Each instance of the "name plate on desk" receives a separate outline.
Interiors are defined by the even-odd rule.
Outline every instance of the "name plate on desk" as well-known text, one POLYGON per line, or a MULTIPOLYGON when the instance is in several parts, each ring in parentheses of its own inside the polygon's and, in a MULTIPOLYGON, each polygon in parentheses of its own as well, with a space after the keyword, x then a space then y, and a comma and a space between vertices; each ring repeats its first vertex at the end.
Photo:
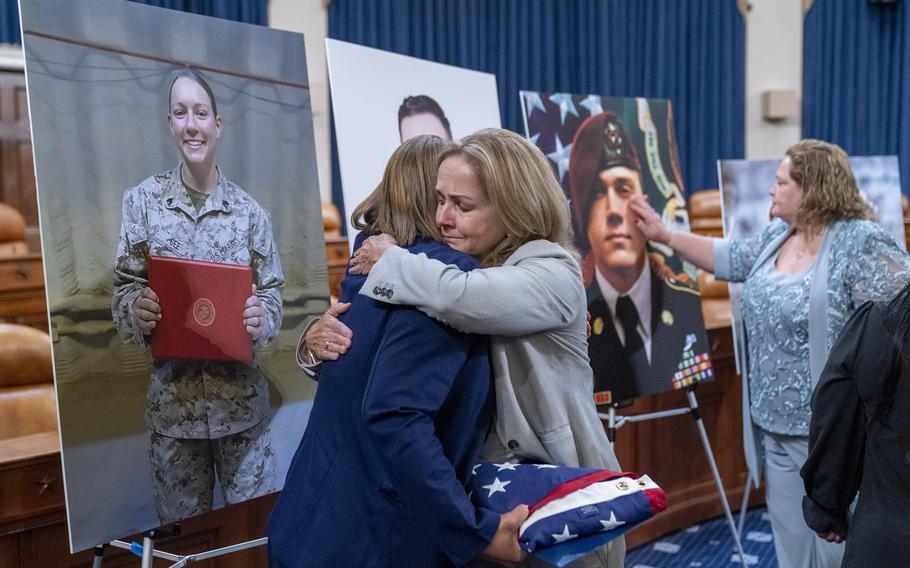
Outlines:
POLYGON ((158 295, 161 308, 161 319, 153 331, 152 356, 156 358, 239 361, 249 363, 253 360, 252 340, 243 323, 244 303, 252 293, 252 271, 250 267, 157 256, 149 256, 149 287, 158 295))

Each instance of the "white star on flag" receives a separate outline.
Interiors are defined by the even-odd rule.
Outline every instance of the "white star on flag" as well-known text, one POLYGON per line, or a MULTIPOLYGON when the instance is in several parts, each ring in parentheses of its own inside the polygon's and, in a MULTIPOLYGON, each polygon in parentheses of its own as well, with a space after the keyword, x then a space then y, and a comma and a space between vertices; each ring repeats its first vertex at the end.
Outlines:
POLYGON ((569 161, 572 145, 571 143, 564 147, 563 147, 558 134, 555 137, 556 148, 554 152, 547 154, 548 158, 557 165, 560 183, 562 181, 566 172, 569 168, 569 161))
POLYGON ((545 108, 543 104, 539 93, 533 92, 526 92, 525 94, 526 108, 528 118, 532 115, 534 109, 537 108, 542 112, 546 112, 545 108))
POLYGON ((504 482, 500 481, 498 477, 496 477, 493 483, 488 485, 482 486, 483 489, 488 489, 489 491, 488 498, 492 497, 493 493, 501 492, 505 493, 505 486, 511 484, 511 481, 506 481, 504 482))
POLYGON ((562 93, 552 94, 549 98, 550 101, 559 106, 561 123, 564 124, 567 113, 578 117, 579 115, 570 94, 562 93))
POLYGON ((548 464, 532 464, 538 469, 556 468, 559 466, 548 464))
POLYGON ((594 95, 590 95, 587 97, 578 104, 588 109, 591 115, 602 113, 603 109, 601 105, 601 100, 600 96, 594 95))
POLYGON ((472 475, 477 475, 477 469, 482 465, 481 463, 477 463, 472 469, 472 475))
POLYGON ((603 527, 602 532, 614 529, 621 525, 625 524, 625 521, 618 521, 615 516, 615 512, 611 511, 610 517, 607 521, 603 520, 599 521, 603 527))
POLYGON ((508 462, 504 462, 506 463, 498 464, 494 463, 493 466, 494 465, 498 468, 497 472, 499 472, 505 470, 515 471, 516 469, 516 464, 515 464, 508 462))
POLYGON ((550 535, 554 538, 554 544, 558 544, 577 537, 577 534, 570 534, 569 529, 567 523, 564 527, 564 531, 560 534, 554 534, 550 535))
POLYGON ((529 139, 532 144, 537 145, 537 142, 540 136, 540 133, 538 133, 530 137, 530 139, 529 139))

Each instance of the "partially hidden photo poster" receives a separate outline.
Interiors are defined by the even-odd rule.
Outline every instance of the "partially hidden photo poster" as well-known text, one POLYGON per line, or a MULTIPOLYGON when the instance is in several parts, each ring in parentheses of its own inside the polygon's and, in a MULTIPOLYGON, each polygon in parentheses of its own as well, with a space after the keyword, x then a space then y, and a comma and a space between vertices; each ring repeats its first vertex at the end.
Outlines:
POLYGON ((296 367, 295 342, 307 321, 327 308, 328 286, 304 41, 301 35, 117 0, 31 0, 20 5, 37 182, 71 550, 77 551, 279 490, 307 422, 316 386, 296 367))
POLYGON ((380 181, 386 164, 393 151, 404 141, 419 134, 433 134, 448 140, 457 140, 480 129, 501 126, 495 75, 429 61, 332 39, 326 39, 326 48, 335 128, 348 239, 352 247, 357 231, 351 225, 350 214, 375 188, 380 181))
MULTIPOLYGON (((747 238, 759 235, 770 223, 771 196, 768 191, 774 183, 780 160, 718 160, 718 176, 721 195, 723 230, 725 238, 747 238)), ((857 156, 849 158, 861 196, 871 205, 879 223, 890 233, 901 248, 907 248, 905 240, 898 157, 893 156, 857 156)), ((733 323, 734 342, 737 368, 742 360, 742 347, 740 338, 744 337, 741 309, 741 296, 742 284, 728 283, 733 323)))
POLYGON ((679 258, 670 248, 648 243, 632 221, 626 204, 633 195, 646 195, 666 224, 687 231, 689 226, 670 100, 524 91, 520 93, 528 138, 544 152, 570 201, 577 247, 583 258, 583 273, 592 328, 588 350, 594 372, 595 402, 603 404, 676 389, 682 389, 713 377, 695 267, 679 258))

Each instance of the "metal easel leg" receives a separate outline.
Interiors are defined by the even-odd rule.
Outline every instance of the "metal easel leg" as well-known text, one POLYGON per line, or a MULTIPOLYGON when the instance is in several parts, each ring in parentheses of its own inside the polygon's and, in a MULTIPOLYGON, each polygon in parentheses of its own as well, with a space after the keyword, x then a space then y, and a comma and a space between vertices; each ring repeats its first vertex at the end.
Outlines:
POLYGON ((95 568, 101 568, 105 545, 99 545, 94 548, 93 562, 92 567, 95 568))
POLYGON ((736 550, 740 557, 741 565, 745 568, 747 565, 747 560, 741 544, 740 536, 733 518, 725 492, 722 480, 720 476, 707 433, 702 419, 699 412, 697 400, 695 396, 694 389, 690 388, 687 392, 687 395, 692 415, 696 422, 705 452, 724 508, 725 514, 730 531, 733 537, 736 550))
POLYGON ((616 410, 615 406, 611 405, 608 410, 608 421, 607 436, 611 446, 611 448, 615 448, 616 429, 616 410))
POLYGON ((747 480, 739 516, 738 532, 742 538, 747 510, 752 484, 751 475, 747 480))
POLYGON ((152 568, 153 566, 154 546, 153 531, 143 534, 143 551, 141 561, 141 568, 152 568))

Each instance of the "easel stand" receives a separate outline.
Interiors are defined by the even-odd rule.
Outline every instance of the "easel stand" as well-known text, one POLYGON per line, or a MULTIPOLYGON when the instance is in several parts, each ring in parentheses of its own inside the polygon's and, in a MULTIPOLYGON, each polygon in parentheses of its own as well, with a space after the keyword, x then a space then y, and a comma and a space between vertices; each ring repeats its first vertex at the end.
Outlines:
POLYGON ((741 536, 744 530, 746 513, 753 481, 751 476, 747 479, 744 492, 743 499, 740 511, 738 527, 738 532, 741 536))
POLYGON ((729 529, 733 537, 736 549, 743 567, 748 565, 741 543, 740 534, 734 521, 705 427, 699 411, 698 404, 695 394, 695 384, 687 388, 688 407, 630 416, 618 416, 616 412, 617 404, 610 405, 607 415, 600 413, 599 417, 608 421, 607 435, 611 445, 615 445, 616 431, 626 423, 640 422, 673 416, 688 414, 692 416, 696 423, 703 447, 711 469, 724 510, 729 529))
MULTIPOLYGON (((117 540, 111 541, 109 545, 128 550, 141 557, 141 568, 153 568, 153 558, 157 557, 174 562, 169 568, 182 568, 192 562, 224 555, 267 544, 269 538, 265 537, 200 553, 182 556, 154 549, 154 541, 156 537, 173 536, 180 535, 181 526, 177 524, 169 528, 160 528, 143 533, 143 541, 142 545, 117 540)), ((108 545, 95 546, 95 553, 93 563, 93 568, 100 568, 104 550, 108 545)))

